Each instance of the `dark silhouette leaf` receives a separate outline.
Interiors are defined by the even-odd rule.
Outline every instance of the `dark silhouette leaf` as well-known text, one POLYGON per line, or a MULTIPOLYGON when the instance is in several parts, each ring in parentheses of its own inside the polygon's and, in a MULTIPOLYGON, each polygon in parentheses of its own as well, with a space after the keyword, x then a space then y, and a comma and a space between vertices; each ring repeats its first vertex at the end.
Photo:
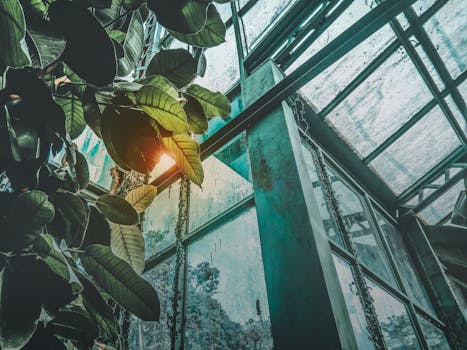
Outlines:
POLYGON ((98 198, 96 202, 96 206, 104 216, 112 222, 121 224, 126 225, 132 225, 137 223, 139 219, 138 215, 134 208, 123 198, 116 195, 108 194, 104 194, 98 198))
POLYGON ((167 78, 171 82, 180 88, 187 85, 195 78, 197 71, 197 63, 189 52, 183 49, 170 49, 161 51, 154 56, 147 68, 147 75, 161 75, 167 78))

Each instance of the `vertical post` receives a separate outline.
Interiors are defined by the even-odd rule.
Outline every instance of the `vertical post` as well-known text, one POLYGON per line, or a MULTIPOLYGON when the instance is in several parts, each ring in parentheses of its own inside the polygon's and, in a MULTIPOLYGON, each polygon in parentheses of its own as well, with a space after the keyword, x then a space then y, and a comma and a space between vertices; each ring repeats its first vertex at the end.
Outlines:
MULTIPOLYGON (((283 102, 277 109, 267 115, 258 123, 248 129, 248 142, 256 204, 274 344, 275 349, 281 350, 298 349, 356 349, 357 346, 325 232, 320 216, 311 181, 304 164, 299 133, 291 109, 283 102)), ((246 107, 284 77, 272 61, 267 61, 247 78, 242 86, 243 103, 246 107)))
POLYGON ((427 281, 434 298, 435 306, 438 310, 442 320, 446 325, 448 337, 452 347, 455 349, 467 349, 467 322, 464 317, 446 277, 442 267, 428 240, 421 224, 413 213, 409 213, 400 219, 401 223, 407 235, 410 244, 415 253, 415 257, 422 269, 423 274, 427 281))

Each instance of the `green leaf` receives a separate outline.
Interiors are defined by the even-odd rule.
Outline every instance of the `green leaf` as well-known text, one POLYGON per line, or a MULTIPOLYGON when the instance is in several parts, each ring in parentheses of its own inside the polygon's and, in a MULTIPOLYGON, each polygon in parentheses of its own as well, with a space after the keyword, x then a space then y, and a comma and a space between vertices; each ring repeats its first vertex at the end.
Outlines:
POLYGON ((221 44, 225 42, 226 27, 221 18, 215 6, 210 6, 208 9, 208 16, 206 24, 199 32, 192 34, 184 34, 178 33, 174 31, 168 30, 172 36, 180 41, 196 47, 203 47, 207 48, 216 46, 221 44))
POLYGON ((66 46, 66 42, 63 36, 55 30, 47 21, 42 21, 38 23, 34 22, 28 23, 27 29, 32 38, 36 44, 38 50, 40 55, 42 66, 44 67, 50 64, 59 58, 63 52, 66 46))
POLYGON ((55 213, 55 209, 51 202, 49 202, 47 194, 41 191, 35 190, 20 194, 13 202, 7 217, 7 229, 0 233, 1 249, 6 251, 20 249, 25 247, 32 243, 38 236, 41 232, 45 224, 50 223, 54 217, 55 213))
POLYGON ((125 40, 123 44, 124 54, 124 58, 120 59, 118 65, 118 76, 126 76, 132 72, 136 67, 143 52, 144 44, 144 33, 143 22, 139 11, 134 11, 131 18, 125 40))
POLYGON ((179 88, 183 87, 190 83, 195 78, 197 71, 197 63, 189 52, 184 49, 170 49, 161 51, 155 55, 149 64, 147 70, 147 75, 161 75, 165 77, 179 88))
POLYGON ((125 40, 126 34, 126 33, 119 30, 112 30, 108 32, 109 37, 114 40, 121 44, 123 44, 125 40))
POLYGON ((128 263, 135 271, 139 275, 143 272, 145 264, 144 260, 145 256, 144 252, 145 248, 144 239, 140 231, 136 225, 123 225, 111 223, 111 247, 114 254, 128 263))
POLYGON ((87 226, 82 247, 85 248, 90 245, 95 244, 99 244, 103 245, 110 246, 110 225, 106 218, 98 210, 95 206, 91 205, 90 208, 90 214, 88 226, 87 226))
POLYGON ((76 181, 79 190, 82 190, 86 188, 89 183, 90 179, 90 177, 88 165, 87 161, 84 155, 76 150, 76 161, 75 165, 76 181))
POLYGON ((0 347, 5 350, 14 349, 19 349, 29 341, 35 331, 41 310, 41 306, 36 291, 30 268, 34 261, 32 257, 16 257, 9 260, 9 263, 3 272, 1 281, 0 302, 0 347))
POLYGON ((129 94, 129 98, 139 107, 145 111, 148 115, 154 119, 167 130, 178 133, 182 133, 186 132, 188 128, 185 111, 178 101, 162 90, 155 86, 147 85, 142 88, 135 94, 129 94))
POLYGON ((150 85, 155 86, 159 88, 168 94, 175 99, 179 97, 179 94, 177 89, 168 79, 161 75, 155 75, 136 80, 134 81, 140 84, 146 85, 150 85))
POLYGON ((97 199, 96 205, 103 215, 112 222, 121 224, 126 225, 132 225, 138 223, 139 219, 138 215, 134 208, 123 198, 116 195, 109 194, 104 194, 97 199))
POLYGON ((67 350, 64 344, 56 337, 50 332, 46 330, 42 324, 39 324, 33 336, 25 346, 20 350, 36 350, 40 349, 55 350, 67 350))
POLYGON ((170 0, 148 0, 148 8, 153 11, 156 15, 158 22, 168 29, 181 33, 190 34, 200 31, 205 25, 207 16, 206 11, 209 1, 203 0, 179 1, 175 4, 170 0))
POLYGON ((87 272, 92 275, 98 284, 117 302, 128 310, 144 321, 158 321, 160 313, 160 304, 156 293, 152 286, 135 272, 128 263, 117 257, 113 254, 110 248, 98 245, 93 245, 86 248, 86 253, 80 255, 82 264, 87 272))
POLYGON ((55 95, 55 99, 60 105, 65 113, 66 117, 66 129, 71 139, 77 139, 84 130, 86 126, 86 122, 84 118, 84 112, 82 103, 80 99, 69 91, 62 97, 55 95))
POLYGON ((187 116, 189 128, 189 132, 196 134, 203 134, 207 132, 208 128, 208 120, 201 105, 196 98, 190 95, 184 95, 187 101, 184 107, 187 116))
POLYGON ((167 151, 175 161, 177 165, 189 179, 199 186, 201 186, 204 178, 204 174, 200 158, 199 147, 196 141, 187 135, 182 134, 166 137, 162 137, 161 140, 163 145, 167 151))
POLYGON ((125 198, 133 207, 136 211, 139 214, 143 213, 149 206, 153 201, 157 194, 157 187, 153 185, 143 185, 128 192, 125 198))
POLYGON ((132 10, 136 9, 140 7, 144 0, 122 0, 122 5, 125 10, 132 10))
POLYGON ((25 39, 26 29, 24 16, 20 2, 17 0, 2 0, 0 3, 0 66, 20 67, 30 65, 30 59, 24 51, 22 47, 22 43, 25 39))
POLYGON ((65 239, 65 241, 69 247, 78 248, 82 245, 84 235, 88 222, 90 209, 80 197, 73 193, 64 191, 61 191, 54 194, 52 201, 55 207, 57 215, 49 226, 49 233, 56 237, 65 239))
POLYGON ((196 84, 192 84, 187 88, 186 93, 192 96, 198 100, 202 107, 205 113, 208 118, 217 117, 221 117, 225 118, 231 114, 231 108, 230 101, 222 93, 218 92, 215 93, 196 84))
POLYGON ((66 281, 69 281, 70 275, 69 266, 65 258, 56 245, 52 237, 52 236, 48 235, 40 236, 34 243, 34 249, 49 267, 52 271, 61 277, 66 281))
POLYGON ((114 340, 118 335, 118 325, 111 309, 107 304, 94 284, 85 276, 77 270, 75 272, 83 286, 82 297, 83 295, 83 303, 90 316, 98 326, 99 330, 99 335, 106 340, 114 340))
POLYGON ((98 327, 85 311, 77 307, 72 307, 74 308, 60 311, 52 321, 48 323, 46 329, 53 333, 62 337, 68 339, 78 342, 83 345, 88 346, 92 345, 94 343, 94 339, 98 336, 98 327))

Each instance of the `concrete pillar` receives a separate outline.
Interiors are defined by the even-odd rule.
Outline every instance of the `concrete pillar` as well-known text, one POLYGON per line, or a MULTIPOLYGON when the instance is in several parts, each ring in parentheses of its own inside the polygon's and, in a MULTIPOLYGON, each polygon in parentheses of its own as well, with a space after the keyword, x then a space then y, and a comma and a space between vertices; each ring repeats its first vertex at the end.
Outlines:
MULTIPOLYGON (((343 295, 341 290, 310 179, 304 164, 299 133, 291 109, 283 102, 279 107, 247 130, 249 151, 251 163, 256 205, 267 289, 274 344, 276 350, 318 350, 357 349, 356 343, 343 295)), ((248 106, 260 96, 283 78, 282 72, 269 60, 242 83, 242 94, 244 106, 248 106)))

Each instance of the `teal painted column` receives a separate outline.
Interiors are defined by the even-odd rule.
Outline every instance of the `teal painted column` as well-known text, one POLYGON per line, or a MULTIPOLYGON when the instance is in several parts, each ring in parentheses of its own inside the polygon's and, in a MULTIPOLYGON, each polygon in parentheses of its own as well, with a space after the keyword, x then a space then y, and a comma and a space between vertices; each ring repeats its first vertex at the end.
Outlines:
MULTIPOLYGON (((304 164, 299 133, 291 109, 283 102, 279 107, 247 130, 248 142, 265 274, 274 344, 275 350, 318 350, 357 349, 356 343, 333 261, 330 249, 314 195, 311 181, 304 164)), ((262 94, 283 78, 282 72, 269 60, 242 83, 242 94, 244 105, 248 106, 262 94)))
POLYGON ((422 225, 413 213, 410 213, 400 219, 401 225, 408 238, 419 264, 422 268, 424 276, 428 283, 435 300, 435 308, 439 310, 441 320, 446 324, 447 330, 447 334, 453 349, 462 350, 467 349, 467 322, 463 315, 441 265, 427 238, 422 225))

